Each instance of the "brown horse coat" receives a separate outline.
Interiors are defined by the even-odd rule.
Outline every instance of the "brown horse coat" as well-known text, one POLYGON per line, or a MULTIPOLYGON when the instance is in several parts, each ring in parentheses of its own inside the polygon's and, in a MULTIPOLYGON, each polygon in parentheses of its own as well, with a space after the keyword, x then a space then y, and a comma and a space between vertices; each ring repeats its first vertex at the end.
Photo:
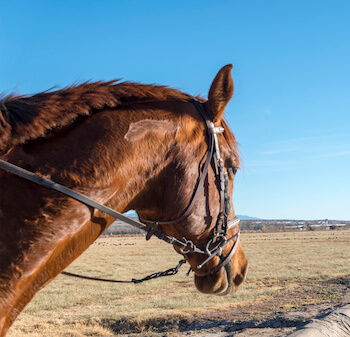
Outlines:
MULTIPOLYGON (((180 91, 162 86, 144 85, 126 82, 119 83, 113 82, 86 83, 56 91, 42 93, 32 96, 9 96, 0 101, 0 155, 3 159, 75 190, 120 212, 135 209, 142 219, 170 220, 178 217, 189 202, 207 149, 205 125, 193 105, 189 101, 192 97, 180 91)), ((19 313, 38 291, 55 277, 85 250, 114 220, 109 216, 93 210, 57 192, 45 188, 0 170, 1 197, 0 202, 0 337, 4 335, 19 313)), ((204 245, 216 221, 219 205, 214 173, 210 170, 204 189, 191 214, 183 223, 160 227, 165 233, 181 238, 185 236, 199 245, 204 245)), ((235 139, 222 118, 225 107, 233 92, 231 73, 232 66, 228 65, 221 69, 212 84, 206 105, 216 124, 224 126, 225 134, 218 136, 226 167, 238 167, 239 163, 235 139)), ((236 288, 243 281, 247 267, 247 262, 240 244, 229 265, 213 275, 205 277, 195 277, 195 285, 201 292, 223 294, 236 288)), ((190 263, 193 268, 204 258, 193 253, 190 263)), ((211 268, 219 263, 214 258, 205 268, 211 268)), ((233 207, 229 218, 234 217, 233 207)))

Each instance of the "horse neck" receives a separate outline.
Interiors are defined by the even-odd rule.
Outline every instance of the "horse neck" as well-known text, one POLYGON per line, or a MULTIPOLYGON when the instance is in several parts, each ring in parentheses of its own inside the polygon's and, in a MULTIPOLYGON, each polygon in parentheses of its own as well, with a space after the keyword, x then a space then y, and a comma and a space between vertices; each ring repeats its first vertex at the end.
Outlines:
MULTIPOLYGON (((193 146, 187 136, 192 134, 194 121, 187 114, 189 103, 160 102, 135 105, 115 111, 103 111, 86 119, 84 123, 75 125, 68 133, 64 131, 45 142, 35 142, 26 146, 25 151, 18 147, 9 153, 9 161, 17 162, 19 160, 28 164, 27 168, 74 189, 97 201, 122 212, 133 209, 143 214, 148 218, 161 215, 167 218, 176 218, 187 204, 193 189, 187 190, 183 179, 187 174, 192 161, 199 162, 193 152, 193 146)), ((194 171, 192 183, 198 176, 198 171, 194 171)))

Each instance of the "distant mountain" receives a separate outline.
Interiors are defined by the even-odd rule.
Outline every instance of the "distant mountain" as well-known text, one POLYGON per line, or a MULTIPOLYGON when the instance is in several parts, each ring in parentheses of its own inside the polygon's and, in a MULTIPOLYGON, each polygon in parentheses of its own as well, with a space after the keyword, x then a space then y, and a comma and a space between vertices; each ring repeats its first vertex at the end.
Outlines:
POLYGON ((256 217, 252 217, 245 215, 236 215, 239 219, 244 220, 262 220, 256 217))

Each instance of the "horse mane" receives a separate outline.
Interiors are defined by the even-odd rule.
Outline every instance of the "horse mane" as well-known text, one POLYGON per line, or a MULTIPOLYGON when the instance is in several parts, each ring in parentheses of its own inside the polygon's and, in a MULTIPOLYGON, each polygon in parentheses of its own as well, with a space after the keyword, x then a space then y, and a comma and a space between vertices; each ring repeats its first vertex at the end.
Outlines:
MULTIPOLYGON (((102 81, 77 84, 55 91, 47 91, 30 96, 10 94, 2 99, 0 95, 0 153, 6 151, 13 146, 25 144, 29 141, 47 136, 55 131, 73 124, 79 117, 88 116, 107 108, 116 108, 129 103, 173 100, 180 101, 187 101, 193 97, 179 90, 163 86, 143 84, 114 80, 106 82, 102 81)), ((224 137, 232 153, 239 159, 237 144, 234 136, 224 120, 221 125, 225 128, 224 137)), ((201 101, 205 101, 199 97, 195 97, 201 101)))
POLYGON ((183 101, 188 100, 191 96, 175 89, 164 86, 150 85, 128 82, 118 82, 118 80, 111 81, 87 82, 78 85, 76 84, 59 90, 51 91, 47 91, 30 96, 22 96, 11 94, 4 98, 0 99, 0 151, 5 151, 14 146, 24 144, 31 140, 47 136, 48 134, 72 124, 81 116, 88 116, 104 109, 115 108, 127 103, 132 103, 151 101, 179 100, 183 101))

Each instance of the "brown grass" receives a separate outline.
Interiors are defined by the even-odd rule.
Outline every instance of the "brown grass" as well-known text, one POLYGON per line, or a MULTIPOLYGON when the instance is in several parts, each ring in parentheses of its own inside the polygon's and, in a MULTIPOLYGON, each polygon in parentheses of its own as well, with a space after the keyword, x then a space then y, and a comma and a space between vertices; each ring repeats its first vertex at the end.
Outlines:
MULTIPOLYGON (((170 278, 162 278, 137 285, 131 284, 113 284, 77 279, 61 275, 41 291, 27 307, 11 329, 8 336, 109 336, 119 333, 150 331, 171 331, 185 322, 190 322, 194 316, 219 315, 221 311, 225 315, 236 313, 248 319, 264 311, 272 315, 277 312, 288 311, 317 304, 337 302, 349 286, 342 281, 350 278, 349 252, 350 230, 342 231, 267 233, 242 233, 242 243, 250 263, 247 280, 236 294, 224 297, 210 296, 199 293, 194 286, 192 276, 186 278, 184 266, 177 275, 170 278)), ((130 280, 132 277, 141 278, 150 273, 167 269, 176 265, 181 256, 175 253, 171 247, 156 239, 152 239, 148 242, 142 237, 113 237, 98 239, 82 256, 69 267, 68 271, 92 276, 130 280)))

